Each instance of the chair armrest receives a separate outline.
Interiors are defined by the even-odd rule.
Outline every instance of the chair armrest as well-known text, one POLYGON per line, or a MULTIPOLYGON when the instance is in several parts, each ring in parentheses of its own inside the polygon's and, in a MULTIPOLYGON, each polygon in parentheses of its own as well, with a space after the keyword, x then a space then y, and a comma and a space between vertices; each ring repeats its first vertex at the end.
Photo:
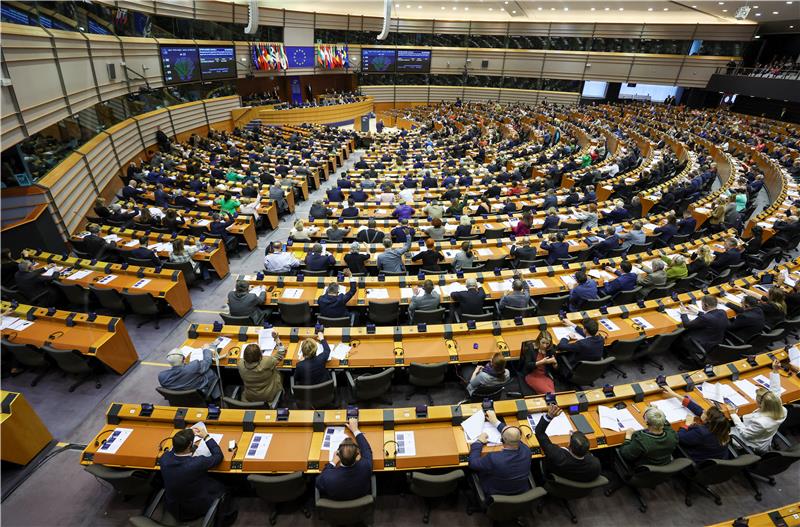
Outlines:
POLYGON ((737 436, 731 434, 730 437, 731 443, 729 449, 735 455, 739 454, 733 448, 735 442, 736 447, 744 451, 749 454, 754 454, 754 451, 737 436))
POLYGON ((294 395, 294 391, 295 383, 294 375, 291 375, 290 378, 290 392, 293 396, 294 395))
POLYGON ((374 472, 371 476, 371 494, 374 500, 377 499, 377 481, 374 472))
POLYGON ((791 448, 792 444, 782 433, 778 432, 777 432, 774 437, 773 441, 778 440, 787 448, 791 448))
POLYGON ((351 390, 355 391, 355 380, 349 370, 345 371, 346 378, 350 387, 351 390))
POLYGON ((349 314, 350 319, 351 327, 354 327, 355 325, 355 320, 356 316, 355 312, 352 312, 352 310, 349 314))
POLYGON ((205 515, 202 522, 201 527, 210 527, 216 524, 216 516, 222 500, 222 497, 217 497, 214 501, 205 515))
MULTIPOLYGON (((337 382, 337 378, 335 372, 331 371, 331 376, 333 383, 334 388, 336 388, 338 387, 337 382)), ((348 371, 349 373, 349 370, 348 371)))
POLYGON ((151 503, 147 507, 144 512, 144 516, 151 519, 155 512, 158 507, 165 496, 165 488, 161 488, 157 493, 151 503))
POLYGON ((460 314, 458 309, 453 309, 453 313, 454 319, 456 323, 460 323, 462 322, 460 314))
POLYGON ((476 473, 471 473, 472 483, 476 493, 476 497, 478 498, 479 504, 481 508, 485 509, 488 505, 487 498, 482 488, 479 477, 476 473))
POLYGON ((572 373, 576 365, 573 365, 570 360, 563 354, 558 356, 558 362, 560 362, 566 369, 568 374, 572 373))
POLYGON ((283 394, 283 390, 282 389, 277 392, 277 393, 273 400, 269 402, 269 408, 273 410, 277 408, 280 401, 280 399, 283 394))
POLYGON ((243 387, 239 385, 236 385, 233 390, 230 396, 232 398, 237 400, 239 399, 239 395, 243 387))
POLYGON ((736 346, 745 344, 744 340, 743 340, 739 337, 736 335, 731 333, 727 333, 726 338, 727 342, 731 345, 736 345, 736 346))

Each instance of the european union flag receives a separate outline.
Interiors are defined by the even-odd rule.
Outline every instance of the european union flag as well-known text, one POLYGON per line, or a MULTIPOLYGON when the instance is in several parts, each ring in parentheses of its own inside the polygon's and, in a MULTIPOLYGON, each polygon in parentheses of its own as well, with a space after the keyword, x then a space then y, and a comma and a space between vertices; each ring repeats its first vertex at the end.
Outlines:
POLYGON ((314 47, 310 46, 286 46, 285 51, 287 56, 289 68, 308 68, 314 66, 314 47))

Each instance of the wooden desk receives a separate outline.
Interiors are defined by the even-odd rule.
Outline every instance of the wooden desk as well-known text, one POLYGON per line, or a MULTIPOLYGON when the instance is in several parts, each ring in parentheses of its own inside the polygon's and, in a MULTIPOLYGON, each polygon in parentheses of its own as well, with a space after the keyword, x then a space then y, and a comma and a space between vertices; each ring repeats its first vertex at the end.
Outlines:
MULTIPOLYGON (((141 406, 136 404, 112 403, 107 413, 107 422, 83 452, 81 464, 99 463, 128 468, 158 469, 156 462, 174 433, 199 421, 204 421, 210 433, 222 433, 224 461, 212 470, 225 473, 267 473, 301 471, 317 474, 328 460, 328 450, 321 451, 326 428, 343 425, 347 417, 347 410, 289 410, 286 421, 278 421, 276 410, 257 410, 251 411, 223 409, 218 419, 209 420, 206 408, 179 409, 157 405, 150 416, 143 416, 141 406), (245 459, 254 433, 272 433, 272 442, 264 459, 245 459), (131 434, 115 454, 103 452, 103 443, 117 427, 131 429, 131 434), (227 443, 231 438, 239 445, 235 452, 227 452, 227 443)), ((410 470, 438 467, 463 467, 467 465, 469 450, 460 423, 475 412, 482 411, 480 403, 427 407, 427 416, 417 417, 415 408, 363 409, 359 411, 359 425, 369 441, 374 458, 373 469, 377 471, 410 470), (398 456, 394 442, 395 432, 414 431, 417 455, 412 457, 398 456)), ((619 445, 624 438, 624 432, 602 428, 597 417, 598 405, 613 405, 623 400, 636 420, 643 424, 644 408, 653 401, 666 398, 654 380, 615 386, 613 397, 606 397, 601 388, 580 392, 564 392, 556 395, 556 402, 569 414, 582 414, 593 429, 588 435, 592 449, 597 450, 619 445), (643 400, 638 400, 637 390, 642 392, 643 400)), ((542 453, 528 423, 528 415, 546 411, 547 405, 542 395, 522 399, 495 401, 494 410, 507 425, 521 425, 524 440, 532 449, 532 458, 541 457, 542 453)), ((742 380, 769 374, 772 359, 766 354, 756 355, 754 367, 744 360, 733 362, 742 380)), ((800 399, 800 379, 782 372, 783 402, 787 403, 800 399)), ((732 370, 727 364, 714 367, 714 382, 729 383, 732 370)), ((681 374, 667 376, 667 383, 675 390, 683 390, 687 383, 681 374)), ((752 412, 757 404, 741 391, 748 403, 735 410, 742 415, 752 412)), ((691 380, 698 386, 709 378, 702 370, 691 374, 691 380)), ((707 407, 710 403, 696 390, 690 393, 693 400, 707 407)), ((565 446, 569 440, 568 435, 550 437, 554 443, 565 446)), ((783 349, 771 353, 781 361, 788 357, 783 349)), ((676 429, 684 423, 680 420, 670 424, 676 429)), ((484 454, 499 447, 485 446, 484 454)))
MULTIPOLYGON (((748 527, 774 527, 782 525, 786 525, 786 527, 796 527, 800 526, 800 501, 780 508, 754 514, 745 517, 748 521, 748 527)), ((734 519, 707 526, 708 527, 730 527, 734 525, 734 519)))
MULTIPOLYGON (((122 374, 138 361, 138 356, 131 339, 122 320, 116 317, 98 316, 90 322, 88 314, 57 310, 51 313, 48 308, 18 304, 9 315, 33 322, 29 327, 19 331, 8 328, 2 330, 2 336, 10 342, 40 347, 45 344, 57 349, 70 350, 77 350, 86 356, 95 358, 117 373, 122 374)), ((12 304, 4 301, 1 305, 3 310, 12 309, 12 304)))
POLYGON ((5 462, 9 462, 19 465, 26 465, 54 439, 49 431, 21 393, 0 390, 0 436, 2 440, 0 444, 0 459, 5 462))
POLYGON ((126 264, 121 264, 93 261, 27 249, 25 251, 30 259, 42 266, 52 263, 59 267, 75 270, 87 270, 91 272, 85 276, 74 280, 67 277, 62 277, 58 280, 67 285, 80 285, 87 289, 90 284, 100 288, 111 288, 121 292, 142 293, 148 293, 156 299, 163 299, 175 312, 180 318, 192 308, 191 300, 186 283, 181 271, 173 270, 158 270, 148 267, 130 266, 126 264), (113 274, 116 278, 105 284, 98 283, 99 279, 113 274), (140 287, 132 287, 143 279, 150 281, 140 287))

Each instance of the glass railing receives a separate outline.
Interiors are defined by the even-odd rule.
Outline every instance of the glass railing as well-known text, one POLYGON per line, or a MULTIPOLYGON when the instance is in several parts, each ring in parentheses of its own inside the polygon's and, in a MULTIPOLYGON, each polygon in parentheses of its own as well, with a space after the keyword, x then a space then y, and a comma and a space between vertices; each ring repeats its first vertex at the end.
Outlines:
POLYGON ((769 78, 775 79, 796 80, 800 80, 800 69, 796 69, 796 67, 788 66, 768 65, 756 67, 750 67, 734 66, 729 66, 717 68, 716 74, 743 76, 769 78))

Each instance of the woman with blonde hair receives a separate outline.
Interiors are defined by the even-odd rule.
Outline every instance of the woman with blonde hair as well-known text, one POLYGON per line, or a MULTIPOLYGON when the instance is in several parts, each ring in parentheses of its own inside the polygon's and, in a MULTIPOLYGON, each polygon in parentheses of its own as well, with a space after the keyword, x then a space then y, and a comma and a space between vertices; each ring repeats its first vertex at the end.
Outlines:
POLYGON ((305 229, 305 225, 303 219, 298 219, 294 224, 292 229, 289 234, 290 238, 295 241, 310 241, 310 237, 309 232, 305 229))
POLYGON ((732 435, 757 453, 763 453, 770 450, 772 439, 787 416, 787 411, 783 406, 780 398, 781 388, 780 362, 776 358, 772 365, 772 370, 769 381, 769 388, 761 387, 756 392, 756 402, 759 408, 751 413, 740 417, 732 410, 731 415, 734 425, 732 435))
POLYGON ((294 378, 295 384, 302 385, 313 385, 322 383, 331 380, 326 365, 331 351, 329 345, 325 339, 323 332, 319 331, 315 338, 306 338, 301 344, 300 349, 303 359, 295 366, 294 378))
POLYGON ((708 245, 702 245, 693 253, 687 266, 687 270, 690 275, 695 273, 702 274, 706 272, 714 257, 713 253, 708 245))

